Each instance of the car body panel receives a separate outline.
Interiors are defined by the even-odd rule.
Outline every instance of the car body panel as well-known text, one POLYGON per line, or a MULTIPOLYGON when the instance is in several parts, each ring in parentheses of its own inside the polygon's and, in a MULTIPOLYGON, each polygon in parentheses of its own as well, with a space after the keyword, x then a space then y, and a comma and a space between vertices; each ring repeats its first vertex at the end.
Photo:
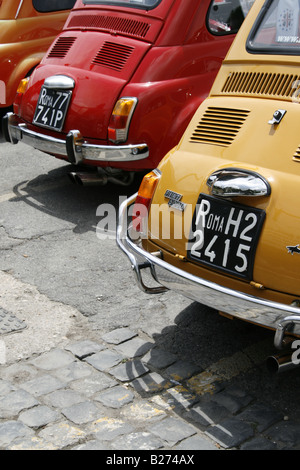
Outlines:
POLYGON ((3 108, 11 106, 15 97, 20 80, 28 75, 40 62, 52 42, 62 29, 64 25, 70 10, 57 11, 46 13, 38 12, 34 7, 31 0, 3 0, 0 9, 0 80, 5 86, 5 92, 1 93, 0 106, 3 108))

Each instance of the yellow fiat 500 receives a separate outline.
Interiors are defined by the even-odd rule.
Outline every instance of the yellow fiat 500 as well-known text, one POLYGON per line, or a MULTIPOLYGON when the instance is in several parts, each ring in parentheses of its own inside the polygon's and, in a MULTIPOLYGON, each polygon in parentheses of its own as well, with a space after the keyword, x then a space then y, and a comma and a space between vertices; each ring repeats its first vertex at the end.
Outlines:
POLYGON ((129 198, 120 208, 117 242, 129 258, 139 285, 146 293, 157 293, 169 289, 227 314, 274 330, 274 345, 281 350, 292 337, 300 334, 300 136, 298 125, 300 118, 300 35, 299 31, 300 19, 299 2, 294 0, 256 0, 250 11, 219 72, 209 96, 201 105, 191 121, 179 145, 166 155, 158 167, 144 178, 138 193, 129 198), (158 285, 146 285, 141 272, 148 267, 158 285), (126 219, 130 208, 132 221, 128 228, 126 219))

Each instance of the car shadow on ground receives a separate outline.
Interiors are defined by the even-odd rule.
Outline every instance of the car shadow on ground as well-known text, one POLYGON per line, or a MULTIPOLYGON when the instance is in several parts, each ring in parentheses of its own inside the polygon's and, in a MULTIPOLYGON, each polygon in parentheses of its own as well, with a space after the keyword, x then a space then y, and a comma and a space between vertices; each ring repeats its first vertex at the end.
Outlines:
POLYGON ((214 310, 193 302, 176 317, 174 324, 167 326, 161 331, 153 335, 154 342, 145 355, 145 344, 136 350, 133 357, 118 368, 125 370, 124 377, 128 378, 136 392, 143 397, 154 397, 151 402, 165 409, 170 409, 183 419, 203 432, 218 428, 224 433, 224 443, 231 433, 232 418, 237 423, 249 420, 249 425, 253 426, 254 434, 261 429, 256 435, 268 435, 268 428, 285 420, 298 423, 300 419, 298 403, 298 393, 300 382, 299 368, 279 374, 273 374, 267 369, 266 362, 267 354, 274 354, 273 341, 273 332, 239 320, 230 320, 221 316, 214 310), (266 418, 265 429, 258 424, 266 418), (290 387, 291 381, 299 386, 290 387), (255 414, 261 408, 261 414, 255 414))
POLYGON ((98 185, 85 186, 83 187, 72 183, 69 174, 78 169, 68 164, 66 166, 58 168, 29 181, 22 181, 13 187, 13 191, 16 197, 11 201, 16 201, 21 200, 31 207, 61 220, 74 224, 74 232, 79 233, 84 233, 88 231, 94 231, 101 226, 101 222, 103 219, 103 231, 107 230, 111 233, 116 227, 116 220, 120 203, 133 194, 137 192, 143 175, 137 175, 133 183, 126 187, 119 186, 112 183, 109 183, 104 186, 98 185))
MULTIPOLYGON (((133 182, 127 186, 118 185, 110 182, 104 185, 98 183, 92 182, 86 185, 77 184, 71 175, 78 172, 89 175, 93 175, 97 174, 97 170, 92 168, 81 166, 75 166, 66 162, 66 166, 61 166, 61 161, 58 160, 59 164, 57 168, 30 180, 21 180, 13 188, 13 192, 16 196, 11 201, 16 201, 21 200, 36 210, 41 211, 62 220, 75 224, 74 232, 82 233, 91 230, 95 231, 95 227, 101 222, 101 218, 107 218, 107 214, 99 210, 99 217, 96 217, 97 210, 100 204, 111 206, 114 210, 115 218, 118 211, 119 206, 122 201, 136 192, 146 171, 136 173, 133 182)), ((0 110, 0 123, 2 123, 2 117, 9 110, 0 110)), ((0 144, 5 142, 0 124, 0 144)), ((46 155, 41 153, 42 158, 46 158, 46 155)), ((114 219, 112 226, 116 225, 114 219)))

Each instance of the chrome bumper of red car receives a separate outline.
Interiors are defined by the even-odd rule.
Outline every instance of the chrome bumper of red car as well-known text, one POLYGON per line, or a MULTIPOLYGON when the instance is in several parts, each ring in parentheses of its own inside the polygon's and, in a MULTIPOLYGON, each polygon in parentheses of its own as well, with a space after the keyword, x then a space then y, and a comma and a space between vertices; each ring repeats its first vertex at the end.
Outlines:
POLYGON ((130 260, 132 268, 136 276, 137 283, 141 290, 149 294, 163 293, 168 290, 172 290, 190 299, 243 320, 275 330, 274 346, 281 350, 284 346, 284 338, 286 333, 300 335, 300 308, 270 301, 230 289, 198 277, 177 268, 161 259, 158 253, 149 253, 140 245, 131 240, 128 234, 127 216, 129 206, 135 202, 136 194, 124 202, 120 207, 117 234, 117 244, 130 260), (147 287, 143 282, 142 272, 146 267, 150 269, 154 281, 159 284, 155 287, 147 287))
POLYGON ((145 159, 150 155, 146 144, 128 145, 124 146, 112 145, 111 146, 90 144, 84 141, 79 130, 74 130, 69 132, 65 140, 56 138, 30 130, 25 124, 17 122, 16 116, 12 113, 8 113, 3 119, 3 134, 8 142, 15 144, 20 141, 42 151, 53 155, 57 155, 66 158, 73 164, 80 164, 86 161, 101 162, 130 162, 145 159))

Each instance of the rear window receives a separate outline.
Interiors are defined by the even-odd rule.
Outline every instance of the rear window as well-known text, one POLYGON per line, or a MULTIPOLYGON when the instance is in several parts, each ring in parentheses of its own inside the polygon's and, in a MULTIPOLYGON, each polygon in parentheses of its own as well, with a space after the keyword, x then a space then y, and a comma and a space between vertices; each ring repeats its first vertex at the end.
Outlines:
POLYGON ((95 4, 100 5, 108 5, 123 6, 137 8, 148 9, 152 9, 156 7, 160 2, 161 4, 161 0, 83 0, 83 4, 87 5, 91 5, 95 4))
POLYGON ((212 34, 221 35, 237 33, 240 27, 254 2, 254 0, 214 0, 211 4, 208 14, 208 29, 212 34))
POLYGON ((41 13, 44 13, 58 11, 68 10, 72 9, 76 1, 77 0, 33 0, 33 5, 36 10, 41 13))
POLYGON ((267 0, 259 15, 249 36, 247 43, 247 50, 254 53, 277 54, 287 54, 300 55, 300 38, 299 17, 300 9, 298 0, 267 0))

